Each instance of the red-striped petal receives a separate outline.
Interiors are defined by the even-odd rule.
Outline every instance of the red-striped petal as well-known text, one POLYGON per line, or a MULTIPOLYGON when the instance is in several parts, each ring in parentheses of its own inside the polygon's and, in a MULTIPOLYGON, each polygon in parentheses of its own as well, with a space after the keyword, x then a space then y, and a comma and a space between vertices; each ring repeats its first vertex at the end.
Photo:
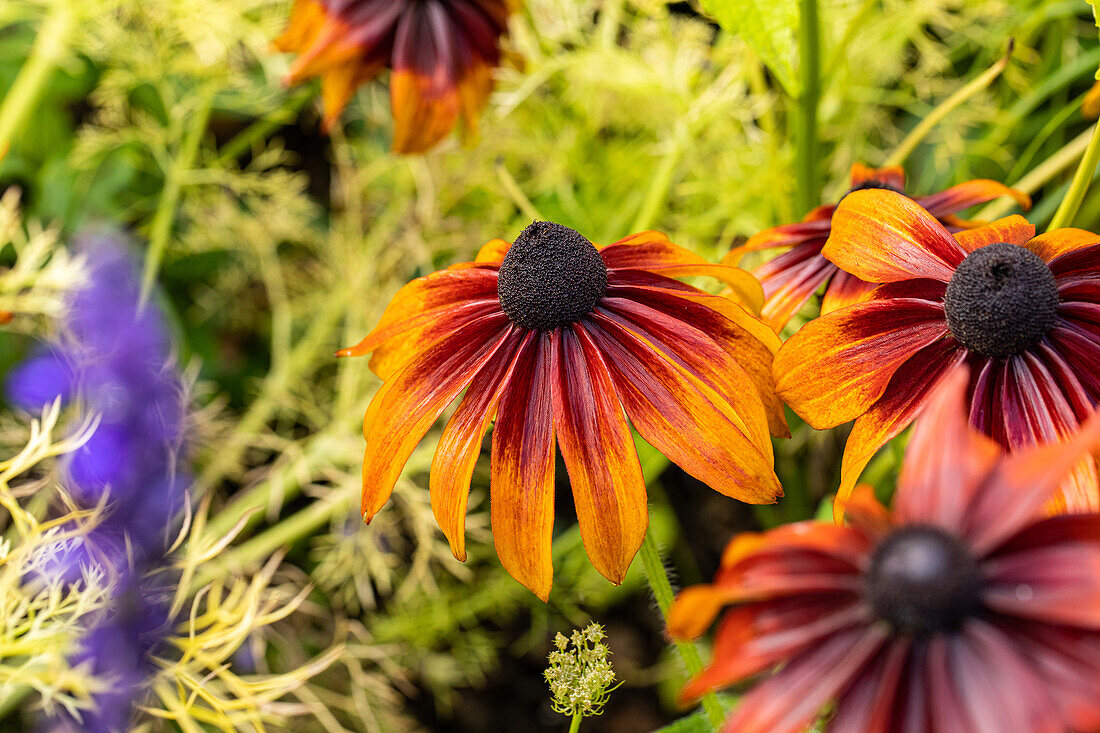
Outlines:
POLYGON ((835 266, 819 254, 825 240, 816 240, 809 243, 796 246, 757 267, 753 272, 763 285, 766 300, 761 312, 764 321, 778 333, 831 277, 839 272, 835 266))
POLYGON ((826 290, 821 303, 821 315, 826 315, 846 307, 867 301, 878 286, 874 283, 866 282, 848 273, 837 270, 826 290))
POLYGON ((1028 195, 996 181, 985 179, 975 179, 957 185, 931 195, 916 198, 917 202, 934 216, 939 218, 1003 196, 1011 197, 1025 210, 1031 208, 1031 200, 1028 195))

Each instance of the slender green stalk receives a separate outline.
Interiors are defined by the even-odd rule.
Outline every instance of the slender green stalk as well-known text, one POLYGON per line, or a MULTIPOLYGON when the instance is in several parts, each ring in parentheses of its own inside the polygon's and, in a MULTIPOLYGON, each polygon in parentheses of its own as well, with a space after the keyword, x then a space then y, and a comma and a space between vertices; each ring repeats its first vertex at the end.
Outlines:
POLYGON ((800 0, 800 10, 801 20, 799 32, 800 71, 801 87, 798 101, 796 137, 797 149, 797 190, 799 209, 804 213, 817 205, 819 196, 818 171, 817 120, 821 88, 821 37, 818 12, 818 0, 800 0))
POLYGON ((904 139, 885 162, 885 166, 897 166, 902 164, 932 129, 954 109, 991 84, 1006 68, 1013 54, 1014 43, 1010 41, 1008 49, 1004 56, 979 76, 956 91, 929 113, 904 139))
MULTIPOLYGON (((660 557, 656 542, 651 531, 647 531, 639 553, 648 582, 659 607, 663 619, 667 619, 668 611, 674 600, 674 593, 663 562, 660 557)), ((681 656, 690 676, 695 676, 703 671, 703 663, 699 650, 693 642, 676 642, 675 645, 681 656)), ((703 696, 702 703, 708 719, 715 730, 721 727, 725 715, 714 693, 710 692, 703 696)))
POLYGON ((73 29, 77 26, 76 4, 68 0, 54 0, 47 15, 41 25, 31 52, 0 106, 0 158, 6 152, 18 132, 37 105, 46 88, 50 76, 67 53, 73 29))
POLYGON ((571 720, 569 729, 569 733, 578 733, 583 717, 580 713, 574 713, 571 720))
POLYGON ((1071 224, 1078 211, 1087 191, 1100 158, 1100 124, 1093 126, 1092 135, 1083 157, 1076 171, 1069 190, 1063 199, 1050 224, 1049 229, 1055 229, 1067 226, 1071 224))
POLYGON ((141 308, 145 305, 154 284, 176 215, 183 184, 183 179, 193 166, 212 110, 212 95, 208 94, 204 99, 189 127, 170 169, 165 174, 165 183, 154 214, 150 232, 149 246, 146 254, 141 293, 141 308))

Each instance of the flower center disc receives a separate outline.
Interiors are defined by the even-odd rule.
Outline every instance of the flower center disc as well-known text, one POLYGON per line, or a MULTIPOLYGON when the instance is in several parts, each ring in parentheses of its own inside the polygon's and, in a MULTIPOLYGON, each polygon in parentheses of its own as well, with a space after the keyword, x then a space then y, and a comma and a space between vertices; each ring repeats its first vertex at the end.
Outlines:
POLYGON ((876 616, 888 622, 898 632, 916 635, 925 635, 933 632, 956 629, 966 617, 978 609, 982 578, 977 562, 966 547, 955 537, 938 528, 918 526, 900 529, 888 536, 875 551, 866 578, 867 598, 876 616))
POLYGON ((986 357, 1002 359, 1022 353, 1043 338, 1055 321, 1059 297, 1054 276, 1044 261, 1026 247, 1004 243, 997 243, 980 248, 969 254, 957 268, 946 290, 945 303, 948 326, 953 336, 965 347, 986 357))
POLYGON ((594 245, 574 230, 549 222, 534 222, 522 232, 508 251, 499 270, 498 297, 502 308, 511 321, 521 327, 533 330, 548 330, 574 322, 591 312, 607 287, 607 268, 594 245))

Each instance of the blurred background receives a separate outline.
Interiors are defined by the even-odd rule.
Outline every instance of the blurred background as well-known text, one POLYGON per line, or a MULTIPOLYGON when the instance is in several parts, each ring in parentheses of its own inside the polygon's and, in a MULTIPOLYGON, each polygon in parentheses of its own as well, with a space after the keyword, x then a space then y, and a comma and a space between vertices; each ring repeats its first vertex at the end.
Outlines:
MULTIPOLYGON (((28 360, 73 339, 72 299, 105 256, 82 239, 106 236, 134 258, 126 290, 143 283, 158 316, 181 425, 165 470, 182 479, 193 510, 179 540, 168 535, 167 603, 196 625, 230 613, 232 632, 212 642, 210 659, 192 651, 185 633, 148 673, 158 679, 141 719, 150 730, 445 731, 564 731, 542 677, 553 635, 595 620, 605 625, 621 687, 583 730, 622 733, 657 729, 683 714, 673 699, 684 674, 663 640, 660 618, 637 567, 621 587, 612 587, 590 567, 579 541, 565 471, 559 466, 555 586, 545 605, 505 574, 492 550, 487 511, 487 450, 475 474, 467 527, 470 560, 458 564, 431 516, 426 479, 439 425, 417 450, 386 509, 366 528, 357 516, 363 411, 378 383, 363 360, 336 360, 332 353, 366 335, 395 291, 410 279, 472 257, 491 238, 513 239, 532 219, 553 219, 602 244, 650 227, 664 231, 677 243, 715 260, 761 228, 801 219, 793 128, 796 18, 766 27, 766 37, 723 29, 695 3, 654 0, 527 0, 511 22, 507 56, 476 141, 466 148, 454 136, 426 156, 393 156, 387 80, 364 85, 330 135, 321 133, 317 84, 286 88, 280 82, 292 59, 270 47, 285 26, 291 5, 281 0, 6 0, 0 7, 0 138, 12 141, 0 167, 2 266, 34 270, 40 277, 0 283, 0 307, 15 314, 0 334, 0 376, 6 385, 0 437, 4 457, 25 446, 37 408, 18 381, 28 360), (26 253, 34 242, 52 255, 31 268, 26 253)), ((1081 0, 822 0, 816 203, 835 202, 847 189, 851 164, 879 165, 934 108, 1016 47, 1004 73, 950 112, 906 158, 909 191, 924 195, 981 176, 1019 185, 1036 199, 1031 219, 1042 230, 1064 193, 1093 123, 1080 110, 1100 59, 1091 8, 1081 0)), ((815 433, 791 415, 794 437, 777 443, 777 469, 788 496, 775 507, 749 507, 718 495, 674 468, 655 468, 649 491, 653 526, 682 584, 709 579, 731 534, 813 516, 836 483, 844 430, 815 433)), ((35 730, 51 700, 83 705, 95 689, 59 673, 0 697, 0 731, 35 730)), ((30 468, 15 499, 41 522, 68 510, 73 478, 62 460, 46 459, 30 468)), ((88 412, 74 401, 56 418, 55 439, 78 433, 88 412)), ((0 682, 11 684, 28 657, 5 646, 0 632, 0 682)), ((872 464, 867 477, 890 486, 899 451, 892 446, 872 464)), ((1074 224, 1094 230, 1100 225, 1100 187, 1094 187, 1074 224)), ((997 202, 970 218, 1003 216, 1012 202, 997 202)), ((59 628, 78 640, 81 626, 75 618, 59 628)))

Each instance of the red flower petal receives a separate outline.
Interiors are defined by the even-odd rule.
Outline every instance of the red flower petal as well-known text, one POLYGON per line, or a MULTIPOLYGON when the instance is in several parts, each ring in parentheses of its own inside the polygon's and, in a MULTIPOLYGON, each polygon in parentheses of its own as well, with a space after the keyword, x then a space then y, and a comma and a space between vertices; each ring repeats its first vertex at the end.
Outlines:
MULTIPOLYGON (((1100 279, 1100 236, 1093 235, 1093 244, 1086 246, 1079 244, 1070 248, 1065 241, 1061 243, 1066 247, 1048 260, 1048 264, 1060 286, 1066 278, 1081 278, 1093 280, 1100 279)), ((1036 239, 1029 243, 1034 246, 1036 239)))
POLYGON ((536 335, 514 327, 498 353, 474 378, 454 414, 446 425, 433 458, 430 473, 430 495, 433 512, 437 522, 448 540, 454 557, 465 562, 464 526, 471 478, 482 447, 482 439, 495 414, 504 388, 513 374, 519 355, 537 340, 536 335))
POLYGON ((819 254, 825 240, 816 240, 807 244, 796 246, 757 267, 753 272, 763 285, 766 301, 760 312, 765 322, 777 332, 806 304, 829 278, 839 272, 835 266, 819 254))
POLYGON ((731 250, 721 261, 725 264, 736 264, 749 252, 781 247, 793 246, 817 240, 824 241, 828 237, 831 227, 831 218, 836 206, 821 207, 801 222, 782 225, 766 229, 749 238, 744 244, 731 250))
POLYGON ((857 678, 838 700, 836 714, 828 723, 828 733, 896 733, 895 720, 897 716, 895 709, 903 695, 899 692, 910 655, 911 640, 901 638, 891 643, 879 653, 874 662, 866 666, 857 678))
POLYGON ((553 352, 555 365, 554 422, 559 445, 570 479, 582 539, 589 557, 598 571, 614 583, 621 583, 632 560, 641 544, 648 525, 648 512, 646 490, 632 436, 616 394, 608 368, 592 339, 579 324, 553 331, 553 352))
POLYGON ((1010 196, 1024 209, 1030 209, 1032 204, 1030 196, 996 181, 985 179, 976 179, 965 182, 931 195, 916 198, 917 202, 937 218, 960 211, 1002 196, 1010 196))
POLYGON ((513 577, 544 601, 548 600, 552 582, 552 534, 554 515, 554 477, 553 374, 551 370, 550 334, 540 332, 535 348, 527 349, 519 360, 502 396, 494 429, 491 459, 491 491, 490 514, 495 547, 503 566, 513 577))
POLYGON ((1006 635, 1010 636, 1036 672, 1046 683, 1046 689, 1058 706, 1066 728, 1076 731, 1100 731, 1100 635, 1093 632, 1032 623, 1010 622, 1006 620, 997 624, 1006 635))
POLYGON ((890 282, 915 278, 931 278, 948 283, 956 267, 965 256, 965 252, 943 225, 912 200, 903 195, 884 190, 861 190, 850 193, 838 207, 832 221, 832 232, 823 250, 823 255, 842 269, 868 282, 890 282))
POLYGON ((874 283, 866 282, 848 273, 837 270, 826 290, 821 303, 821 315, 826 315, 840 309, 869 300, 872 294, 878 286, 874 283))
POLYGON ((984 605, 996 612, 1045 623, 1071 625, 1100 631, 1100 534, 1089 542, 1066 542, 999 555, 982 564, 987 582, 981 597, 984 605))
POLYGON ((1100 244, 1100 236, 1084 230, 1072 228, 1063 228, 1047 232, 1032 239, 1026 246, 1049 263, 1063 254, 1100 244))
POLYGON ((362 471, 362 515, 368 522, 387 501, 395 483, 413 450, 444 409, 491 359, 496 358, 511 329, 506 316, 501 313, 483 317, 464 326, 427 348, 403 370, 385 382, 372 399, 364 417, 363 432, 367 443, 362 471))
POLYGON ((777 393, 802 417, 816 429, 827 429, 860 416, 882 396, 896 370, 921 349, 943 338, 948 331, 942 305, 914 299, 894 299, 889 301, 873 301, 857 305, 811 321, 785 343, 776 356, 773 366, 777 393))

